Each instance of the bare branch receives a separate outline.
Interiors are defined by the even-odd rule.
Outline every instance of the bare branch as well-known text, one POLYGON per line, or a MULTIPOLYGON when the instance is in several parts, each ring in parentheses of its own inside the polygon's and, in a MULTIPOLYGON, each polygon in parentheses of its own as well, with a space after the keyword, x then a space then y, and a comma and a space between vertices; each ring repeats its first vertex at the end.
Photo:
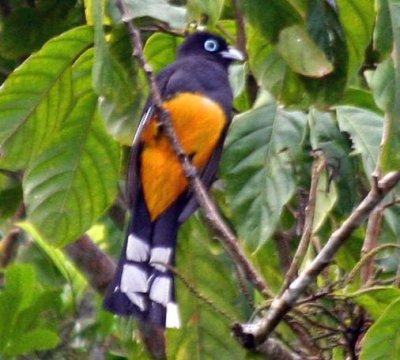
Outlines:
POLYGON ((84 234, 75 242, 65 247, 65 251, 78 268, 84 273, 87 278, 90 285, 99 293, 104 294, 114 275, 116 267, 112 259, 98 248, 96 244, 85 234, 84 234))
POLYGON ((353 231, 360 226, 374 209, 382 200, 386 195, 400 180, 400 171, 389 173, 380 180, 376 179, 375 184, 364 199, 354 211, 332 235, 321 251, 312 262, 291 284, 282 295, 274 299, 272 303, 269 311, 264 318, 260 319, 254 323, 241 325, 238 332, 238 328, 236 325, 236 335, 247 347, 254 348, 265 341, 281 320, 286 313, 294 306, 306 288, 312 283, 325 267, 327 267, 332 261, 339 248, 348 240, 353 231))
MULTIPOLYGON (((382 220, 383 216, 384 206, 380 205, 381 206, 376 207, 369 217, 367 227, 366 233, 363 245, 361 251, 361 256, 362 258, 372 251, 377 245, 380 232, 382 224, 382 220)), ((371 277, 373 273, 374 265, 374 261, 373 256, 369 256, 365 262, 361 272, 361 280, 362 284, 367 284, 371 277)))
POLYGON ((314 219, 315 206, 317 195, 318 183, 321 175, 326 165, 326 159, 322 152, 318 151, 313 153, 314 159, 308 203, 305 210, 305 221, 302 236, 293 259, 284 281, 282 288, 282 292, 285 290, 296 275, 302 260, 307 250, 307 248, 311 238, 314 219))

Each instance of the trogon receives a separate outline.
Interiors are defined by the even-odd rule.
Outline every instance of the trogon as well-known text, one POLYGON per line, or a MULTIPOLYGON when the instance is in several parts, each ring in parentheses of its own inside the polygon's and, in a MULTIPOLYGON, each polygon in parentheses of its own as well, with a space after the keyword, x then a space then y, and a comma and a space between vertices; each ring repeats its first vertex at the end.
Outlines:
MULTIPOLYGON (((147 103, 132 145, 128 179, 128 191, 130 195, 132 215, 116 274, 107 292, 104 303, 107 310, 120 315, 132 315, 161 327, 180 327, 178 307, 176 303, 173 274, 170 267, 175 265, 175 250, 178 228, 198 207, 194 194, 190 190, 181 165, 158 121, 151 98, 147 103)), ((228 78, 228 67, 234 60, 243 60, 243 54, 227 44, 223 38, 208 32, 201 31, 188 36, 179 48, 176 61, 161 71, 155 78, 161 93, 164 107, 168 112, 175 132, 185 152, 196 167, 205 186, 209 188, 215 179, 225 136, 231 119, 233 97, 228 78)))

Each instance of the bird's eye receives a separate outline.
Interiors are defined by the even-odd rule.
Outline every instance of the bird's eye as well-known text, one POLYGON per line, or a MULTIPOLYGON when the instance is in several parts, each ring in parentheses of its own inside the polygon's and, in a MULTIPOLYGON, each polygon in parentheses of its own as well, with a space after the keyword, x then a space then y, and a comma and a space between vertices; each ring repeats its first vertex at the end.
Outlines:
POLYGON ((214 52, 218 50, 219 46, 217 40, 213 39, 209 39, 205 41, 204 45, 204 49, 209 52, 214 52))

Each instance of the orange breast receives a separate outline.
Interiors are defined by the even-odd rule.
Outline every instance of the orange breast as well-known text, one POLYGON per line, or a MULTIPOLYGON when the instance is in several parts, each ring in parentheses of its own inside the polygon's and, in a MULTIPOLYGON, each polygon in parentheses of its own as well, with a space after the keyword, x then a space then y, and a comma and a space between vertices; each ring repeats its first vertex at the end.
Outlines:
MULTIPOLYGON (((140 173, 144 196, 152 220, 154 220, 161 214, 187 189, 188 183, 184 175, 180 163, 166 137, 161 133, 156 119, 152 119, 143 132, 141 139, 144 145, 141 157, 141 166, 140 173)), ((200 170, 205 166, 216 146, 227 121, 224 111, 217 103, 199 94, 189 93, 182 93, 165 102, 164 106, 169 112, 177 136, 186 154, 192 156, 192 163, 200 170)))

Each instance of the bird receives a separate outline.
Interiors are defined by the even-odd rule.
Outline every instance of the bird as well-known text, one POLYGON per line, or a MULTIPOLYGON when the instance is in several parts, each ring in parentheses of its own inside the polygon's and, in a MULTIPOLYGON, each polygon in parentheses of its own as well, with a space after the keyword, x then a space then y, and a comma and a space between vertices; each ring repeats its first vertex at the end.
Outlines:
MULTIPOLYGON (((175 252, 178 230, 180 226, 199 206, 184 174, 182 166, 158 120, 155 106, 150 95, 145 107, 132 144, 128 170, 127 189, 132 214, 130 218, 122 251, 115 273, 104 299, 104 308, 115 314, 123 316, 132 316, 161 328, 179 328, 181 324, 175 291, 175 279, 171 269, 175 264, 175 252)), ((225 137, 232 118, 233 96, 229 81, 228 68, 235 61, 244 61, 243 53, 231 46, 221 36, 205 31, 198 31, 187 36, 179 48, 176 60, 158 73, 154 79, 161 93, 163 108, 168 111, 174 131, 183 149, 195 167, 204 185, 208 190, 215 180, 225 137)))

